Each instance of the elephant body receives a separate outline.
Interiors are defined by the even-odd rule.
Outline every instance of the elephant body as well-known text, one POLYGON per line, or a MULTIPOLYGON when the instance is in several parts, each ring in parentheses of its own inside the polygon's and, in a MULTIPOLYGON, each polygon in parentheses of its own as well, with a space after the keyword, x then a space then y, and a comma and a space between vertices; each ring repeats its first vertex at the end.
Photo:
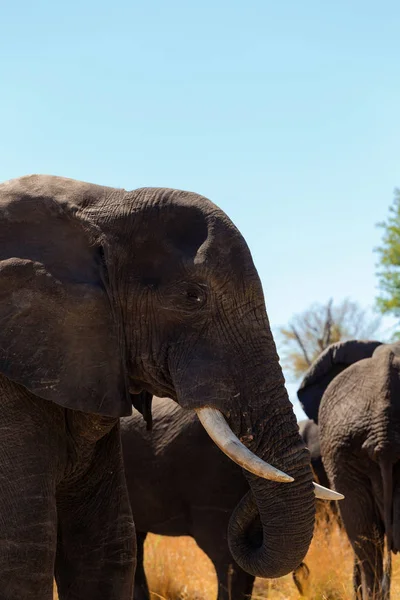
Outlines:
POLYGON ((242 600, 252 592, 254 576, 244 572, 234 561, 229 550, 227 536, 229 520, 236 505, 250 489, 240 467, 227 458, 210 439, 194 413, 182 409, 169 399, 153 398, 153 428, 151 432, 147 431, 142 418, 137 414, 121 419, 121 432, 124 461, 128 491, 136 526, 138 549, 138 561, 135 582, 135 600, 148 600, 149 596, 143 564, 139 562, 139 556, 143 557, 143 545, 147 533, 171 536, 191 536, 210 559, 215 567, 219 586, 218 599, 242 600))
POLYGON ((318 398, 317 389, 323 392, 317 409, 323 462, 331 483, 345 495, 345 499, 339 504, 343 523, 355 553, 354 584, 356 596, 364 600, 389 599, 391 564, 391 552, 399 552, 400 546, 400 344, 381 344, 377 342, 364 342, 350 341, 332 345, 319 358, 305 378, 299 391, 299 398, 306 412, 315 411, 315 402, 318 398), (320 382, 328 382, 324 390, 320 382), (385 537, 387 551, 384 559, 385 537), (332 367, 336 373, 332 378, 332 367))
POLYGON ((123 470, 119 418, 130 415, 134 405, 151 425, 151 395, 168 396, 189 410, 197 411, 216 443, 235 439, 235 460, 244 460, 250 492, 240 499, 229 521, 228 535, 231 552, 243 569, 254 575, 273 577, 288 573, 300 563, 312 539, 315 508, 309 454, 302 442, 287 394, 267 316, 261 283, 245 240, 224 212, 201 195, 177 190, 150 188, 128 191, 52 176, 34 175, 0 183, 0 587, 2 600, 51 600, 54 574, 61 600, 132 600, 135 563, 134 527, 123 470), (270 527, 270 515, 278 517, 281 525, 270 527), (256 456, 261 459, 261 472, 252 467, 256 456))

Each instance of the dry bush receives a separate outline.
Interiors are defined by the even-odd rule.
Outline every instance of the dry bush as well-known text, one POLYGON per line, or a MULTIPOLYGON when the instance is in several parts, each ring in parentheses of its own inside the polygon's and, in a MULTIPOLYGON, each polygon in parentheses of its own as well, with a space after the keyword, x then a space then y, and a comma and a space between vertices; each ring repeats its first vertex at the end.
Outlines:
MULTIPOLYGON (((206 555, 198 548, 193 539, 188 537, 170 538, 150 534, 145 541, 145 565, 149 586, 152 593, 152 600, 215 600, 217 593, 217 580, 212 564, 206 555)), ((346 536, 333 520, 333 525, 328 525, 322 515, 317 522, 314 537, 305 561, 310 570, 305 598, 312 600, 353 600, 352 585, 353 553, 346 536)), ((299 600, 299 593, 293 582, 292 574, 275 580, 256 579, 252 600, 299 600)), ((392 598, 400 598, 400 558, 396 555, 393 562, 394 570, 392 581, 392 598)))

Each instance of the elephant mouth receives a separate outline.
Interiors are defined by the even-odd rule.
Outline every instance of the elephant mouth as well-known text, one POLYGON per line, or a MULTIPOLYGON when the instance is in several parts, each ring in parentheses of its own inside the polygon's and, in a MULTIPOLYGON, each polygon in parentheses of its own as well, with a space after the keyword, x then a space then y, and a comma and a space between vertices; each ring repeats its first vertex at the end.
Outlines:
POLYGON ((134 385, 129 387, 129 391, 133 407, 141 413, 146 423, 147 430, 151 430, 153 421, 152 420, 152 402, 153 394, 143 389, 138 385, 134 385))

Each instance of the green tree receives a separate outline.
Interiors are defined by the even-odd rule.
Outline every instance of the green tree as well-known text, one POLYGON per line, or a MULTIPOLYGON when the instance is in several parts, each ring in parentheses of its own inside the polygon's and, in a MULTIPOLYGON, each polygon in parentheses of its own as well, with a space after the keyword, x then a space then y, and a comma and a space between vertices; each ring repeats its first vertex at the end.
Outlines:
POLYGON ((306 310, 294 316, 286 327, 280 327, 278 335, 279 345, 283 352, 283 366, 297 379, 302 376, 318 355, 328 346, 332 343, 348 339, 371 339, 377 331, 380 324, 380 319, 371 315, 367 310, 363 309, 355 302, 347 298, 335 306, 331 298, 326 304, 316 303, 306 310))
POLYGON ((400 319, 400 189, 395 189, 393 202, 389 209, 389 215, 386 221, 378 224, 383 230, 383 236, 381 246, 375 249, 379 256, 378 269, 378 273, 380 293, 377 299, 377 305, 382 314, 391 314, 400 319))

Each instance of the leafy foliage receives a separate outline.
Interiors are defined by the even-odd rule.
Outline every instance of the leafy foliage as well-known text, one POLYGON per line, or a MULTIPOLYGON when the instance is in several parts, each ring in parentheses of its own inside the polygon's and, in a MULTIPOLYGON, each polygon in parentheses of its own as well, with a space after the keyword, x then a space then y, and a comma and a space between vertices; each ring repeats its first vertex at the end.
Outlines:
POLYGON ((379 278, 379 285, 381 292, 377 299, 377 305, 380 311, 384 314, 390 313, 400 319, 400 189, 396 189, 394 193, 394 200, 389 209, 389 215, 386 221, 378 224, 384 231, 381 246, 375 249, 379 256, 379 261, 378 265, 380 269, 377 274, 379 278))
POLYGON ((369 315, 368 311, 360 307, 356 302, 346 299, 335 306, 331 298, 326 304, 316 303, 303 312, 294 316, 287 326, 279 328, 279 335, 284 353, 283 364, 293 375, 297 379, 302 376, 315 359, 326 347, 335 342, 348 339, 371 339, 376 332, 380 324, 380 319, 369 315))

